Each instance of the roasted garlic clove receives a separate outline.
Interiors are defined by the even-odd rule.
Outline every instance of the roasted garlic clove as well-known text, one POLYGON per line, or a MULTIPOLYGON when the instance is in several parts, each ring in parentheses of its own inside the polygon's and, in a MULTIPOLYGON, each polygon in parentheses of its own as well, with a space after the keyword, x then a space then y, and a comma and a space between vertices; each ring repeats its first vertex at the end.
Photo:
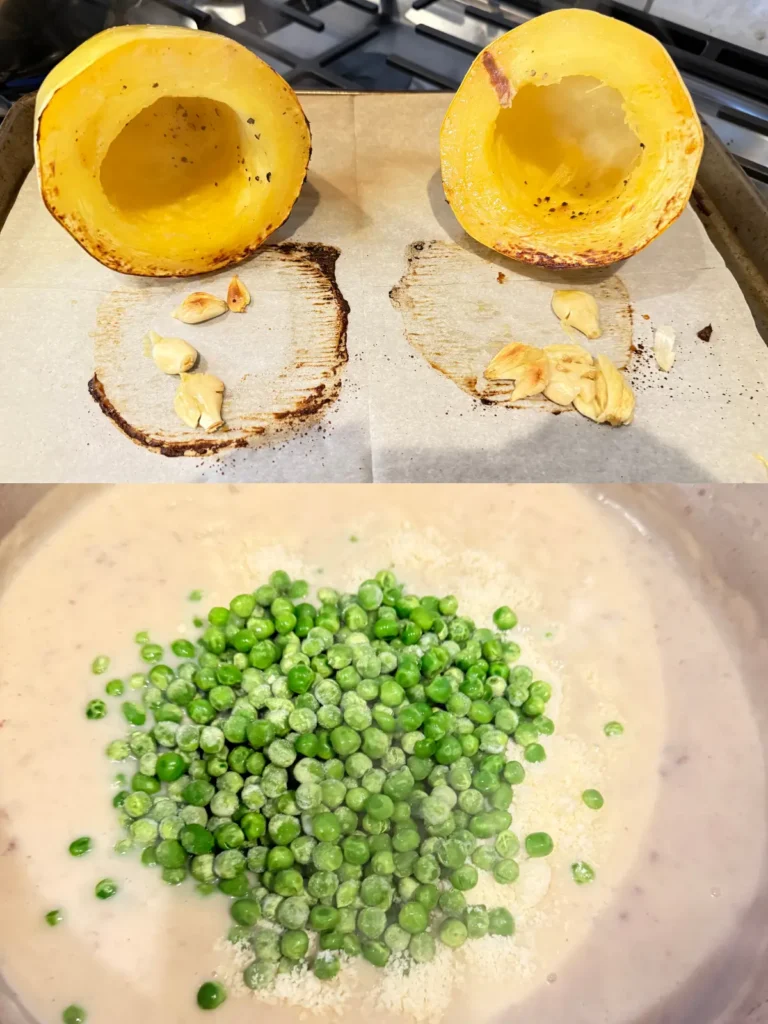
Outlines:
POLYGON ((221 414, 224 386, 223 382, 214 376, 206 373, 183 373, 174 401, 174 408, 177 414, 188 426, 193 427, 199 425, 208 432, 215 431, 223 425, 221 414))
POLYGON ((550 380, 544 391, 545 397, 557 404, 565 406, 572 404, 580 393, 584 374, 592 369, 593 361, 591 354, 579 345, 546 345, 543 351, 547 354, 550 370, 550 380))
POLYGON ((657 363, 662 370, 666 372, 670 371, 674 363, 676 354, 675 349, 676 333, 672 327, 668 326, 661 326, 655 331, 654 340, 654 353, 657 363))
POLYGON ((595 369, 582 379, 579 393, 574 399, 573 403, 578 412, 597 423, 601 410, 597 398, 596 380, 598 371, 595 369))
POLYGON ((623 381, 620 374, 611 361, 603 358, 603 362, 598 361, 597 394, 601 409, 599 421, 612 423, 617 416, 622 403, 623 381))
POLYGON ((510 397, 512 401, 542 393, 549 383, 550 375, 549 361, 546 354, 543 350, 514 341, 501 349, 494 357, 484 371, 485 378, 489 380, 511 380, 517 383, 510 397))
POLYGON ((599 338, 602 333, 599 321, 599 310, 594 296, 586 292, 578 290, 555 290, 552 300, 552 308, 554 313, 563 323, 576 329, 588 338, 593 339, 599 338))
POLYGON ((632 423, 636 398, 620 372, 606 356, 600 355, 596 359, 595 378, 593 382, 588 375, 584 381, 578 397, 574 401, 575 408, 583 415, 599 423, 607 422, 614 427, 632 423))
POLYGON ((181 338, 163 338, 154 331, 149 331, 146 340, 149 345, 150 354, 158 369, 167 374, 180 374, 189 370, 195 365, 199 354, 196 349, 181 338))
POLYGON ((556 404, 563 406, 571 405, 579 393, 580 387, 580 381, 567 378, 562 378, 556 375, 550 382, 543 392, 545 397, 556 404))
POLYGON ((172 314, 173 317, 187 324, 198 324, 219 316, 228 311, 228 303, 206 292, 193 292, 185 298, 172 314))
POLYGON ((191 396, 187 392, 182 383, 179 387, 174 398, 174 410, 181 420, 189 427, 196 428, 200 420, 201 410, 199 403, 191 396))
POLYGON ((245 312, 246 307, 250 304, 251 298, 249 291, 237 275, 234 275, 228 287, 227 296, 227 306, 231 312, 240 313, 245 312))
POLYGON ((556 360, 568 363, 581 363, 587 365, 592 365, 593 361, 592 355, 583 346, 573 343, 562 343, 544 346, 544 350, 547 354, 550 360, 556 360))

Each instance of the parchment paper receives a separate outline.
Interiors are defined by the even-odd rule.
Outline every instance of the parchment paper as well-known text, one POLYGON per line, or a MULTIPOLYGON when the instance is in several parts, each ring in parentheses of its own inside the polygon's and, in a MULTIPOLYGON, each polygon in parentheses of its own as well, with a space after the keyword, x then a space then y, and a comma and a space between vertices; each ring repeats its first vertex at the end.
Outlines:
MULTIPOLYGON (((602 272, 560 274, 527 269, 477 246, 464 234, 444 200, 439 175, 438 131, 449 97, 431 94, 302 97, 313 131, 313 155, 308 181, 290 220, 270 241, 312 243, 339 248, 335 280, 349 307, 347 364, 340 367, 338 396, 313 417, 288 422, 242 449, 201 457, 170 458, 132 442, 96 405, 86 387, 110 342, 116 376, 142 371, 142 334, 151 327, 195 343, 238 401, 264 401, 258 383, 281 374, 273 338, 313 332, 297 286, 294 300, 255 293, 249 311, 191 328, 167 318, 180 299, 195 288, 220 292, 227 277, 145 282, 108 271, 80 249, 46 212, 30 175, 0 236, 0 316, 1 346, 0 473, 6 481, 294 480, 299 481, 582 480, 761 481, 766 473, 752 452, 768 453, 768 353, 735 281, 690 208, 664 236, 626 263, 602 272), (436 350, 464 351, 480 379, 485 361, 510 338, 538 345, 568 339, 549 310, 552 289, 583 286, 606 298, 606 333, 592 351, 624 352, 632 330, 628 375, 638 397, 634 425, 614 430, 541 402, 509 407, 496 397, 486 405, 471 386, 472 371, 462 375, 433 357, 436 350), (665 323, 677 331, 677 361, 669 375, 657 368, 652 350, 652 329, 665 323), (441 259, 424 278, 419 261, 437 250, 441 259), (415 280, 417 303, 408 310, 401 297, 415 280), (712 340, 703 343, 696 333, 711 323, 712 340), (104 341, 105 308, 110 312, 112 334, 104 341)), ((150 374, 145 387, 132 389, 131 399, 148 418, 171 402, 175 384, 150 374)), ((263 263, 280 255, 272 251, 238 270, 245 283, 265 280, 263 263)))

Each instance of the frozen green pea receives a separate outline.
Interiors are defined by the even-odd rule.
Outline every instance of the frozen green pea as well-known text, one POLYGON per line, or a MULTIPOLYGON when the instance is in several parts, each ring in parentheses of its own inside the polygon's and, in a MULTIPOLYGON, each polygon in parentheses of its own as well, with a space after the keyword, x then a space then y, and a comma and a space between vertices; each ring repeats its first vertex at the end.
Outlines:
POLYGON ((579 861, 571 864, 572 877, 577 884, 585 884, 594 880, 595 874, 593 869, 590 865, 583 861, 579 861))
POLYGON ((509 911, 504 908, 494 908, 489 913, 489 926, 488 930, 489 934, 494 935, 510 936, 514 934, 515 928, 515 921, 509 911))
POLYGON ((519 866, 515 860, 507 858, 500 858, 494 865, 492 870, 494 878, 499 884, 509 884, 515 882, 519 876, 519 866))
POLYGON ((468 936, 467 927, 463 922, 457 918, 447 918, 440 927, 439 933, 439 937, 442 943, 451 948, 458 948, 463 945, 468 936))
POLYGON ((409 953, 416 963, 424 963, 432 961, 436 953, 436 949, 434 939, 428 932, 420 932, 422 933, 412 935, 409 946, 409 953))
POLYGON ((514 858, 520 848, 519 838, 512 831, 505 831, 497 835, 495 842, 495 849, 499 856, 507 858, 514 858))
POLYGON ((488 933, 489 927, 489 915, 485 907, 481 905, 473 905, 467 907, 465 913, 465 924, 467 928, 467 933, 469 938, 482 938, 488 933))
POLYGON ((588 789, 582 792, 582 800, 587 807, 593 810, 598 810, 602 808, 604 804, 604 799, 601 793, 595 789, 588 789))
MULTIPOLYGON (((278 970, 277 962, 273 960, 254 960, 245 970, 243 974, 243 979, 247 987, 256 990, 266 989, 271 985, 275 978, 278 970)), ((279 945, 277 950, 279 959, 280 952, 279 945)))
POLYGON ((554 845, 552 838, 547 832, 538 832, 527 835, 525 841, 525 845, 526 851, 530 857, 542 857, 547 856, 552 852, 554 845))
POLYGON ((104 878, 99 881, 94 888, 94 892, 97 898, 101 900, 106 900, 115 896, 118 891, 118 886, 116 882, 108 878, 104 878))
POLYGON ((65 1008, 62 1014, 62 1018, 63 1024, 84 1024, 87 1019, 87 1013, 82 1007, 76 1004, 71 1004, 65 1008))

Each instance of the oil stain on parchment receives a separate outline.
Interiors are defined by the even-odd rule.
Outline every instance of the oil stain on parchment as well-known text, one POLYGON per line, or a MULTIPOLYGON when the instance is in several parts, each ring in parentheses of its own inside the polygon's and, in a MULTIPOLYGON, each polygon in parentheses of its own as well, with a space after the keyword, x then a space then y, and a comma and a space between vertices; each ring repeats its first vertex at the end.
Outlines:
POLYGON ((435 240, 412 243, 406 250, 406 272, 389 294, 392 302, 402 315, 406 339, 429 364, 468 394, 484 403, 558 413, 567 411, 542 396, 511 402, 514 382, 486 381, 482 372, 499 349, 514 341, 539 347, 570 342, 580 344, 594 355, 605 354, 622 370, 631 360, 633 328, 631 306, 625 285, 619 276, 601 271, 559 273, 528 268, 520 272, 508 261, 502 262, 482 246, 435 240), (603 337, 590 341, 571 328, 564 328, 551 309, 553 290, 562 288, 581 289, 593 294, 599 306, 603 337))
POLYGON ((348 306, 337 285, 334 269, 340 250, 321 244, 288 242, 266 247, 237 271, 253 298, 244 315, 229 313, 200 325, 185 325, 170 315, 187 293, 197 289, 224 297, 233 271, 223 271, 198 280, 153 281, 133 280, 111 292, 99 307, 94 338, 94 374, 87 387, 102 411, 135 443, 166 456, 205 456, 231 449, 267 443, 318 421, 338 397, 347 358, 347 328, 348 306), (164 336, 184 338, 201 353, 197 370, 213 373, 225 383, 224 411, 225 427, 211 434, 184 426, 172 410, 179 378, 161 373, 147 355, 142 340, 150 329, 164 336))

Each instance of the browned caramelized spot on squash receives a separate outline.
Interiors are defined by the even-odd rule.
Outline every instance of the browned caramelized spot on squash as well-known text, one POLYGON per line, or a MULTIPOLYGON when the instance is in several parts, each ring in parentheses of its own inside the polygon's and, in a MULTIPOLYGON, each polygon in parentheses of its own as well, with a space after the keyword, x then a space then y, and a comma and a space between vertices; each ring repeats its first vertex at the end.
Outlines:
POLYGON ((501 107, 510 107, 512 98, 510 84, 508 79, 497 63, 492 53, 487 49, 483 54, 483 64, 489 76, 492 85, 497 95, 501 107))

